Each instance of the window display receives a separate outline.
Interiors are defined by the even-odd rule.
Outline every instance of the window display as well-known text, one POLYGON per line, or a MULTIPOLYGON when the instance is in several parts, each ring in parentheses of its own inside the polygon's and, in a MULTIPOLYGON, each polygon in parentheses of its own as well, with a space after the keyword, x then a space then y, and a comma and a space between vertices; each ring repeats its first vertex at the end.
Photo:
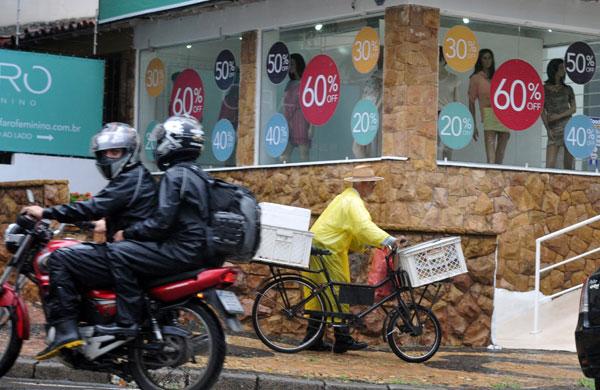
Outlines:
POLYGON ((198 161, 204 167, 236 166, 235 153, 237 136, 239 97, 239 63, 241 44, 239 36, 218 40, 192 43, 150 50, 140 51, 140 87, 138 120, 139 132, 144 138, 144 152, 141 159, 152 170, 156 170, 153 160, 153 140, 148 137, 155 123, 164 121, 169 115, 191 115, 201 121, 205 132, 205 146, 204 151, 198 161))
POLYGON ((600 122, 600 105, 596 101, 595 50, 597 37, 547 29, 508 25, 443 16, 439 33, 440 57, 438 108, 438 159, 458 162, 498 164, 521 167, 552 168, 586 171, 598 170, 596 127, 600 122))
POLYGON ((262 38, 262 54, 259 144, 259 164, 272 164, 377 157, 381 155, 381 109, 383 78, 383 16, 373 18, 311 25, 306 27, 264 32, 262 38))

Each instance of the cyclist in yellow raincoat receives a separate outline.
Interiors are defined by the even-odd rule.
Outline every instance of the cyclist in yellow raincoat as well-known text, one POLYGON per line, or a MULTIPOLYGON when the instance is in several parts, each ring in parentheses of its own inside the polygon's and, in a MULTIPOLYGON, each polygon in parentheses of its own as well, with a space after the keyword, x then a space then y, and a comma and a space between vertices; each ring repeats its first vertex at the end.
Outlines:
MULTIPOLYGON (((375 176, 372 168, 367 165, 360 165, 353 168, 353 176, 343 179, 352 183, 352 187, 347 188, 330 203, 314 224, 310 230, 314 234, 313 245, 317 247, 330 250, 333 254, 323 257, 324 263, 333 281, 350 283, 350 270, 348 256, 348 251, 364 251, 367 246, 378 247, 395 245, 396 239, 381 229, 374 223, 362 199, 367 197, 373 192, 376 182, 384 178, 375 176)), ((334 352, 339 353, 366 348, 368 344, 355 341, 350 335, 347 327, 335 327, 335 343, 333 347, 334 352)), ((322 273, 314 273, 306 272, 302 274, 318 285, 328 283, 322 273)), ((308 349, 317 350, 330 350, 332 346, 320 340, 308 349)), ((312 300, 305 305, 307 310, 320 310, 316 300, 312 300)), ((320 264, 314 256, 310 261, 310 270, 320 270, 320 264)), ((315 328, 310 320, 306 339, 314 336, 315 328)), ((330 303, 335 306, 330 290, 326 290, 330 303)), ((349 312, 349 306, 346 304, 342 305, 342 312, 349 312)), ((337 312, 337 306, 329 309, 337 312)))

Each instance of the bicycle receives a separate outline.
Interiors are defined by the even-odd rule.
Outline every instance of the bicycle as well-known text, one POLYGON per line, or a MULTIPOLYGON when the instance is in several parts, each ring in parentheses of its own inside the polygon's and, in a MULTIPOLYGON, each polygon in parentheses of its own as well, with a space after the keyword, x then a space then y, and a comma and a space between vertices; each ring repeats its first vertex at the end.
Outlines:
POLYGON ((411 285, 407 272, 394 266, 394 258, 400 249, 393 249, 386 255, 387 277, 375 286, 336 282, 332 281, 322 258, 331 253, 327 250, 312 247, 311 253, 320 263, 320 270, 307 270, 296 267, 268 264, 272 277, 266 280, 257 292, 252 311, 252 322, 257 335, 265 345, 276 351, 284 353, 296 353, 309 347, 320 339, 326 327, 357 327, 364 317, 380 307, 386 314, 382 327, 382 336, 396 355, 405 361, 412 363, 426 362, 437 352, 441 341, 441 329, 439 321, 430 308, 421 305, 429 287, 433 286, 435 293, 429 300, 432 306, 437 299, 441 286, 441 282, 427 284, 423 290, 417 293, 411 285), (286 271, 282 273, 280 268, 293 269, 314 273, 323 273, 328 283, 318 285, 304 276, 286 271), (341 303, 364 305, 369 306, 358 314, 344 313, 341 308, 341 303), (387 283, 392 283, 392 292, 374 303, 374 291, 387 283), (304 337, 309 325, 317 329, 312 337, 304 337), (388 310, 384 305, 395 300, 397 304, 392 310, 388 310), (320 310, 308 310, 304 308, 309 303, 320 310), (333 302, 324 292, 330 290, 333 302))

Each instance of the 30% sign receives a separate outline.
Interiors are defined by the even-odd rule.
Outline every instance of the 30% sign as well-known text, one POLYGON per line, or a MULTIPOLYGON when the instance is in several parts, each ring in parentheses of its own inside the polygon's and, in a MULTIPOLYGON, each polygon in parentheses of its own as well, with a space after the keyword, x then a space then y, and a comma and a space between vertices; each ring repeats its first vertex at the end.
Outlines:
POLYGON ((332 117, 339 102, 340 96, 340 82, 338 69, 332 58, 326 55, 321 54, 314 57, 307 66, 301 80, 300 91, 300 100, 303 113, 305 117, 311 124, 318 125, 323 125, 332 117))
POLYGON ((204 90, 202 81, 197 72, 192 69, 186 69, 180 73, 176 79, 171 94, 170 115, 190 115, 196 118, 200 121, 202 118, 204 103, 204 90))
POLYGON ((544 93, 541 80, 535 69, 528 63, 522 60, 517 59, 513 59, 503 63, 495 73, 491 81, 491 101, 494 112, 502 124, 513 130, 525 130, 534 124, 540 116, 544 106, 544 93))

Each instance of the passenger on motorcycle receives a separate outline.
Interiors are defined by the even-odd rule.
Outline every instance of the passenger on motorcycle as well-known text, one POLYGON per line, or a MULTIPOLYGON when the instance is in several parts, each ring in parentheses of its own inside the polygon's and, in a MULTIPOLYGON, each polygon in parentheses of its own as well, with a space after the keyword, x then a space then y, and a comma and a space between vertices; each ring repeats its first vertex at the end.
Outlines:
MULTIPOLYGON (((105 217, 107 241, 111 241, 115 233, 149 217, 153 213, 156 203, 156 185, 150 174, 139 161, 140 141, 136 130, 127 124, 114 122, 106 124, 93 138, 91 150, 96 155, 96 165, 104 177, 109 180, 107 186, 89 200, 45 208, 38 206, 25 207, 22 211, 38 219, 45 218, 71 223, 95 220, 105 217)), ((42 360, 53 357, 63 348, 74 348, 83 344, 77 328, 79 287, 111 287, 114 283, 106 253, 109 244, 84 243, 57 250, 49 257, 48 264, 51 282, 48 296, 44 297, 48 324, 55 328, 54 338, 45 349, 36 355, 35 359, 42 360)))
POLYGON ((96 331, 100 334, 108 334, 130 336, 136 335, 142 322, 145 306, 144 297, 139 278, 171 275, 218 264, 207 256, 206 211, 207 190, 205 181, 199 175, 200 168, 194 165, 194 161, 200 156, 204 142, 204 133, 201 125, 195 118, 186 116, 172 116, 153 130, 152 137, 156 141, 155 160, 159 168, 165 172, 160 183, 158 206, 151 217, 117 232, 114 238, 115 242, 109 245, 107 254, 115 282, 115 291, 117 295, 117 314, 115 323, 104 325, 96 325, 96 331))

